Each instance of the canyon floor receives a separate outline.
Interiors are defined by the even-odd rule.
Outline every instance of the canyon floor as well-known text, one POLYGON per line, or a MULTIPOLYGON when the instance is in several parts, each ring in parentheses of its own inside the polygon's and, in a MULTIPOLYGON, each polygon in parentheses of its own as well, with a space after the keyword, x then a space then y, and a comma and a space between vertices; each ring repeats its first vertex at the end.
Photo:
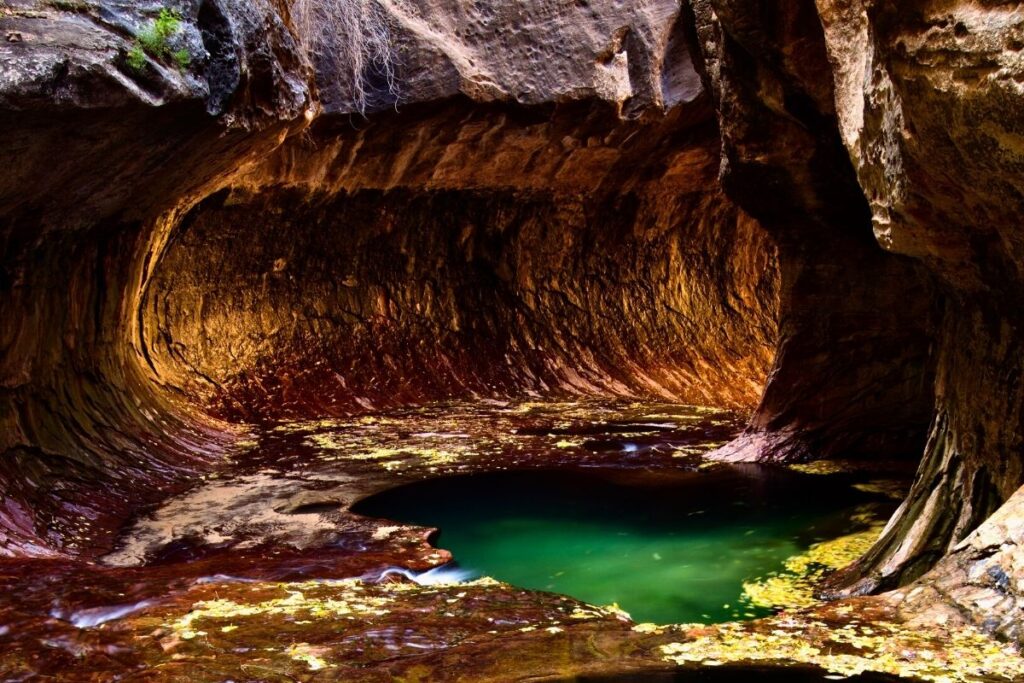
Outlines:
POLYGON ((833 478, 866 496, 842 534, 813 543, 735 595, 749 610, 763 608, 772 616, 724 623, 659 624, 633 621, 619 605, 592 605, 561 594, 520 588, 489 577, 461 577, 443 543, 430 543, 435 530, 350 513, 350 506, 375 494, 421 480, 478 473, 585 470, 636 479, 711 478, 737 466, 702 457, 735 435, 742 422, 733 412, 672 404, 590 400, 561 402, 456 402, 355 417, 260 425, 238 444, 238 450, 204 481, 127 521, 110 550, 92 563, 52 560, 0 561, 0 583, 8 599, 0 610, 5 646, 0 667, 11 680, 53 676, 63 680, 558 680, 747 680, 781 671, 792 680, 849 680, 1012 681, 1024 674, 1024 661, 1012 648, 963 625, 908 626, 886 596, 821 603, 812 597, 817 579, 859 557, 876 538, 911 476, 905 463, 823 462, 792 466, 787 472, 805 493, 833 478))
POLYGON ((1024 680, 1024 26, 1021 3, 1004 0, 575 0, 0 0, 0 679, 79 681, 811 681, 832 680, 1000 683, 1024 680))

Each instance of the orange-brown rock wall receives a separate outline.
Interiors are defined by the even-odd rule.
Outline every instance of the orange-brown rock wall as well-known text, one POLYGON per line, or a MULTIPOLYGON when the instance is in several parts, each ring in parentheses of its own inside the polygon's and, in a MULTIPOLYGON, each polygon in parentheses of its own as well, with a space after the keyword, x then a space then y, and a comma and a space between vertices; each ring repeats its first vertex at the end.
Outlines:
POLYGON ((456 103, 422 121, 408 115, 373 123, 367 132, 331 140, 332 150, 298 141, 238 184, 201 203, 182 220, 147 291, 143 320, 149 354, 161 377, 235 420, 364 410, 444 398, 595 395, 644 396, 742 408, 757 402, 774 348, 777 277, 774 247, 756 223, 735 208, 716 188, 714 128, 671 117, 658 126, 617 122, 610 112, 580 110, 539 113, 493 110, 488 115, 456 103), (422 140, 430 130, 446 131, 419 145, 394 144, 422 140), (379 137, 396 125, 405 132, 399 139, 379 137), (292 171, 274 181, 286 161, 292 171), (679 147, 663 142, 677 135, 679 147))

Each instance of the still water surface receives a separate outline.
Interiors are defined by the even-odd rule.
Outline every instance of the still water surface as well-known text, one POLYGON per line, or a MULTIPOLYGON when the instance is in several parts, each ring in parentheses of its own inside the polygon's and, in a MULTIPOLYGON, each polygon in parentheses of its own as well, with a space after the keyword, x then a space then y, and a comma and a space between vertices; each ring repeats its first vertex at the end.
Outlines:
POLYGON ((523 587, 563 593, 596 605, 617 604, 636 620, 663 623, 725 621, 763 616, 770 612, 743 600, 743 584, 780 570, 785 560, 806 550, 813 543, 855 531, 854 513, 875 498, 851 488, 842 478, 808 476, 781 469, 757 466, 724 466, 711 471, 651 476, 638 472, 595 470, 553 471, 512 471, 436 478, 396 488, 360 502, 353 512, 441 529, 434 545, 450 550, 461 568, 523 587))

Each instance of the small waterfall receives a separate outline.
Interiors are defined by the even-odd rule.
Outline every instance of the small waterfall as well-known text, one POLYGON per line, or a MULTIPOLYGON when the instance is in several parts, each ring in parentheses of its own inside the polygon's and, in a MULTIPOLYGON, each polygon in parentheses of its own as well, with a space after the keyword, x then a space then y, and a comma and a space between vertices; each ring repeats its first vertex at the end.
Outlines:
POLYGON ((400 575, 420 585, 437 585, 461 583, 477 577, 477 572, 459 567, 454 562, 421 572, 415 572, 401 567, 390 567, 371 580, 379 582, 391 575, 400 575))
POLYGON ((144 600, 135 603, 110 606, 104 606, 77 610, 68 615, 55 610, 50 616, 66 620, 78 628, 89 628, 101 625, 107 622, 119 619, 155 604, 154 600, 144 600))

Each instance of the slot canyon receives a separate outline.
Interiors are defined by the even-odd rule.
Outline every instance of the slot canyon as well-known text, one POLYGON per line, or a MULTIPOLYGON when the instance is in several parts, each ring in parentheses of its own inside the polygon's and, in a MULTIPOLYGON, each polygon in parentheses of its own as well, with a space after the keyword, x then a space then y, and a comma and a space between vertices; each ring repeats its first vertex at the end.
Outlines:
POLYGON ((1024 6, 1003 0, 322 0, 0 0, 0 679, 7 681, 913 681, 991 683, 1024 681, 1024 129, 1024 6))

